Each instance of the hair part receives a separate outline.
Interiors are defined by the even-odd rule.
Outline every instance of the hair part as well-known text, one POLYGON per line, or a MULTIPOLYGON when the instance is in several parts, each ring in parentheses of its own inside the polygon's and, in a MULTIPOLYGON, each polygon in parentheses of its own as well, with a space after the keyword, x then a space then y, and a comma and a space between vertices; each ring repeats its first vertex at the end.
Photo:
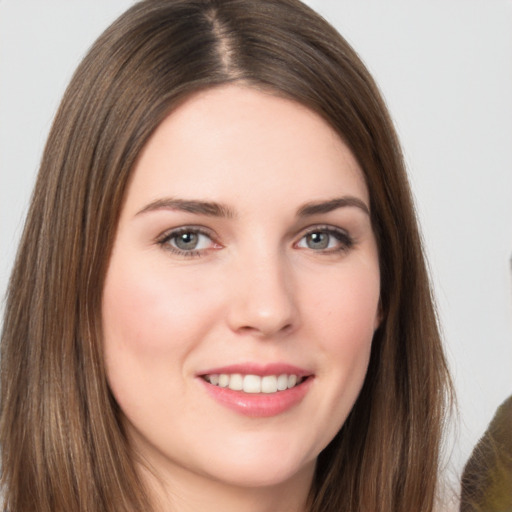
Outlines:
POLYGON ((123 199, 138 155, 155 129, 174 108, 197 91, 234 81, 297 101, 318 113, 333 127, 355 155, 363 171, 370 194, 371 217, 380 257, 382 323, 375 335, 367 377, 359 397, 347 421, 330 445, 320 454, 310 500, 310 512, 349 511, 425 512, 433 510, 439 461, 439 446, 450 385, 414 210, 398 141, 386 107, 371 76, 350 46, 327 22, 297 0, 145 0, 133 6, 103 33, 78 68, 64 96, 50 132, 9 287, 1 347, 1 407, 0 438, 3 453, 2 476, 6 512, 145 511, 152 507, 135 468, 133 454, 122 430, 118 407, 108 388, 102 353, 101 305, 103 285, 123 199))

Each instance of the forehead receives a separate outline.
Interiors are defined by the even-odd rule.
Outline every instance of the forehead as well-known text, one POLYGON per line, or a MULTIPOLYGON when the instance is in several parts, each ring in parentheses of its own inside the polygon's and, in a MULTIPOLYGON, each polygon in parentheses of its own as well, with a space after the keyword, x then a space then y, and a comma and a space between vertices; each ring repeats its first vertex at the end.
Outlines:
POLYGON ((306 201, 347 194, 356 195, 368 203, 368 193, 362 172, 353 154, 335 131, 317 114, 299 103, 262 91, 240 85, 229 85, 200 92, 189 98, 171 113, 156 130, 142 151, 134 170, 127 200, 128 207, 134 198, 137 202, 156 200, 163 195, 209 199, 224 202, 237 201, 271 203, 280 197, 282 201, 306 201))

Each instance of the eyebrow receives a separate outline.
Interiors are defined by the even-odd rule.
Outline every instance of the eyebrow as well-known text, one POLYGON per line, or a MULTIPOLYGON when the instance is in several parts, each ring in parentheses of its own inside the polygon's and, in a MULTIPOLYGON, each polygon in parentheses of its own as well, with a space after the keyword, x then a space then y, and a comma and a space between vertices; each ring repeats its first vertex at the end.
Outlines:
MULTIPOLYGON (((217 202, 197 200, 190 200, 174 198, 164 198, 151 202, 135 214, 138 215, 159 210, 169 210, 180 211, 195 214, 232 219, 236 217, 235 211, 228 206, 217 202)), ((370 215, 369 207, 360 199, 353 196, 344 196, 324 201, 309 202, 300 207, 297 211, 297 217, 306 217, 330 212, 343 207, 355 207, 370 215)))
POLYGON ((235 212, 228 206, 216 202, 196 200, 190 200, 171 198, 163 198, 150 203, 136 214, 139 215, 148 212, 159 210, 174 210, 214 217, 233 218, 235 217, 235 212))
POLYGON ((352 196, 344 196, 339 198, 335 198, 325 201, 311 202, 307 203, 300 208, 297 213, 298 217, 303 217, 328 213, 342 207, 355 207, 360 209, 369 216, 370 214, 369 207, 359 198, 352 196))

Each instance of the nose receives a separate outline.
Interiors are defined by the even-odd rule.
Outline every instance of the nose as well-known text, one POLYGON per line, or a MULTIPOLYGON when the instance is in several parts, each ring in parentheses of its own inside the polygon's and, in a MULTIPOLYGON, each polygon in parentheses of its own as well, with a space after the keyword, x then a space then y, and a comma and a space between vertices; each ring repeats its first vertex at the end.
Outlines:
POLYGON ((288 334, 297 328, 299 321, 299 313, 292 273, 283 256, 278 254, 268 255, 258 258, 254 257, 238 263, 230 278, 231 293, 228 314, 229 327, 235 332, 242 334, 249 334, 262 338, 269 338, 288 334))

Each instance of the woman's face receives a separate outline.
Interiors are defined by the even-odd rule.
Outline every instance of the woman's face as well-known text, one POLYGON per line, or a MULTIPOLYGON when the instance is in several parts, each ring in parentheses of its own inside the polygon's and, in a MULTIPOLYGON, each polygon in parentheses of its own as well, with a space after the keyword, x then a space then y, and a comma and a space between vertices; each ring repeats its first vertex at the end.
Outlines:
POLYGON ((379 321, 379 269, 376 242, 370 223, 368 193, 361 170, 348 148, 321 117, 297 103, 249 88, 232 85, 197 93, 173 112, 158 128, 138 159, 122 211, 103 293, 104 348, 109 385, 122 411, 124 425, 132 446, 161 477, 180 482, 214 481, 237 486, 271 486, 286 482, 302 486, 311 479, 317 456, 341 427, 361 390, 369 359, 372 337, 379 321))

